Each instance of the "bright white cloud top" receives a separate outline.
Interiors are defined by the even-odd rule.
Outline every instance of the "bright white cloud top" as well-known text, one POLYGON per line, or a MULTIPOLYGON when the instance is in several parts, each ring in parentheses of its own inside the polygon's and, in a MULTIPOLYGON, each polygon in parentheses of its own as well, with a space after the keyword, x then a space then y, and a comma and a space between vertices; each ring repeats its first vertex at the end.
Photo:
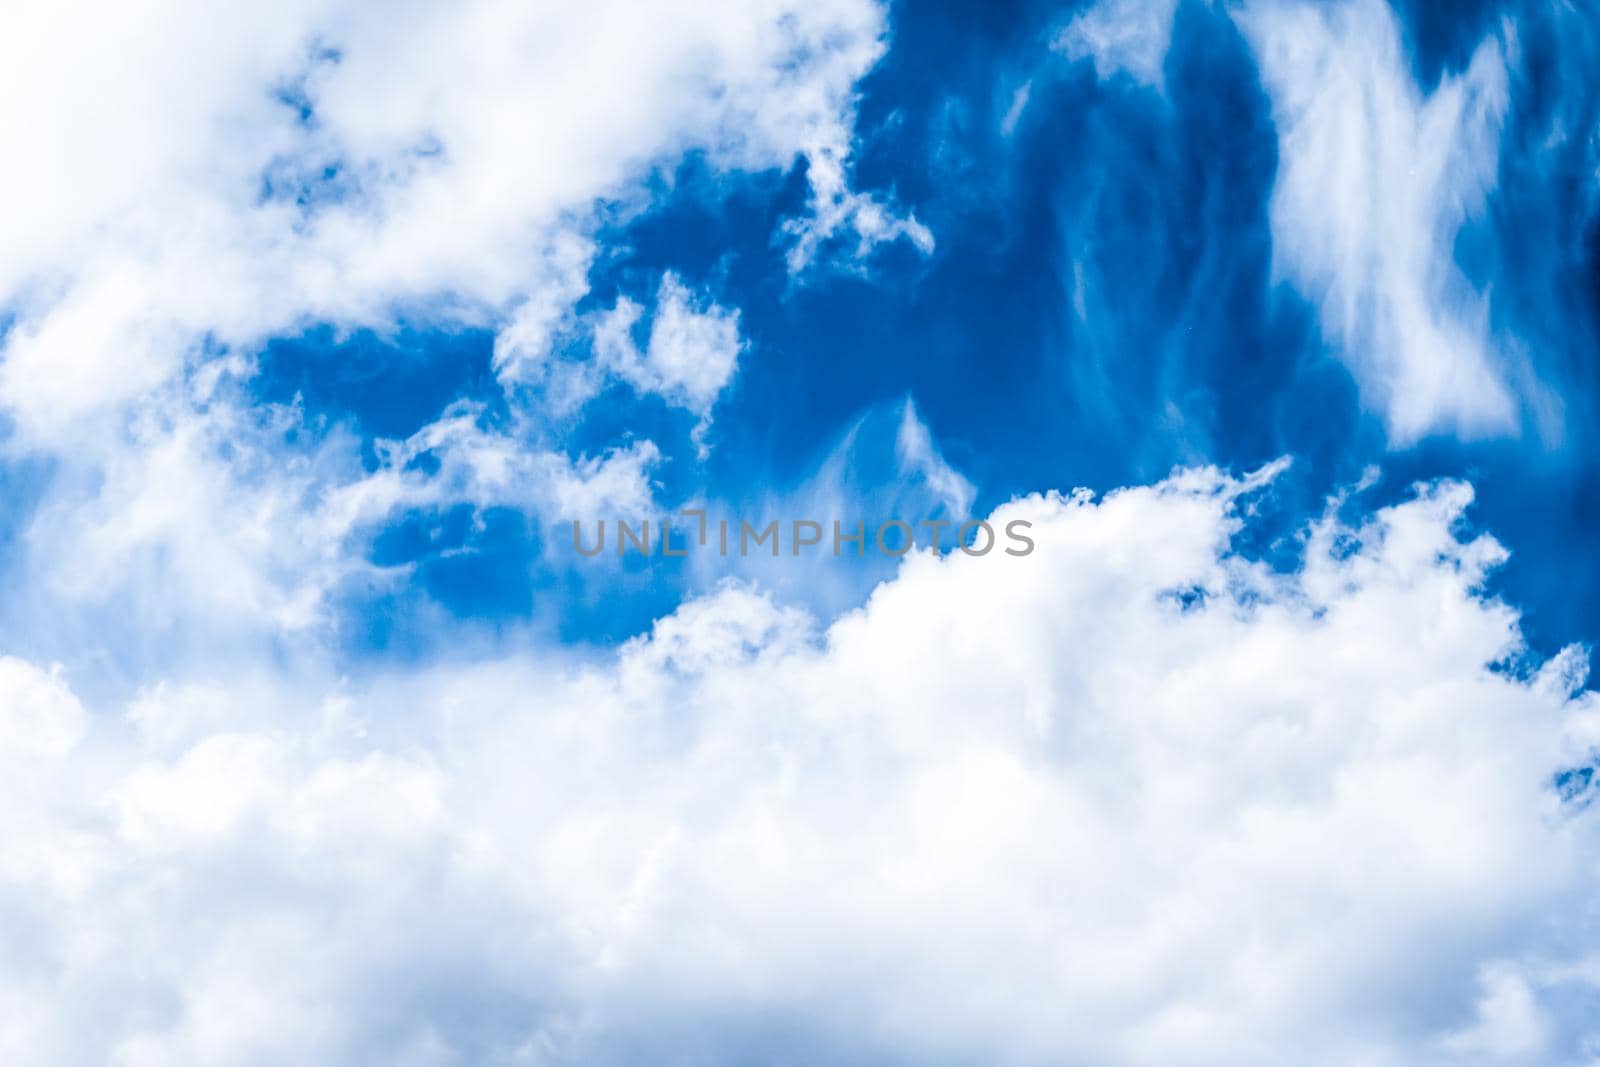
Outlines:
POLYGON ((1600 711, 1566 655, 1529 674, 1491 668, 1520 657, 1516 613, 1477 592, 1500 547, 1454 533, 1469 492, 1442 485, 1347 528, 1330 519, 1310 530, 1301 569, 1275 574, 1231 551, 1248 487, 1203 469, 1105 498, 1026 498, 994 516, 1032 519, 1040 550, 1027 558, 916 557, 862 609, 826 626, 740 586, 688 603, 614 658, 584 665, 514 659, 348 683, 282 677, 161 686, 126 708, 87 713, 59 676, 4 660, 6 943, 0 1047, 13 1063, 623 1063, 649 1051, 720 1062, 750 1054, 764 1026, 790 1032, 795 1054, 827 1060, 830 1047, 937 1062, 1270 1063, 1551 1063, 1597 1036, 1574 991, 1592 982, 1585 903, 1597 889, 1595 819, 1556 797, 1554 775, 1585 763, 1600 740, 1600 711))

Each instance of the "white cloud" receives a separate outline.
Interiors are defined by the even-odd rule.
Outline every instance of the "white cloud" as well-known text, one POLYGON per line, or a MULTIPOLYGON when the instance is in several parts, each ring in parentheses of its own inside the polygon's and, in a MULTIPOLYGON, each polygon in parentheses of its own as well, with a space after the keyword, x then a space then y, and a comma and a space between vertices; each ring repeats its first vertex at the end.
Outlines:
POLYGON ((660 277, 643 349, 635 337, 647 309, 624 295, 605 311, 579 318, 571 308, 588 289, 583 276, 593 255, 592 247, 571 248, 562 270, 544 294, 521 306, 495 339, 495 365, 501 381, 513 395, 524 388, 538 389, 540 414, 558 419, 570 417, 599 395, 609 379, 624 382, 641 395, 652 394, 699 417, 690 435, 702 460, 709 452, 705 439, 712 423, 712 410, 735 375, 745 343, 740 334, 738 310, 720 306, 704 294, 695 294, 670 270, 660 277), (590 355, 581 354, 586 337, 590 355))
POLYGON ((707 301, 696 300, 673 272, 666 272, 661 279, 645 348, 642 352, 632 336, 644 309, 624 296, 594 326, 594 348, 598 367, 627 382, 640 393, 654 393, 700 417, 693 434, 702 458, 707 454, 704 438, 709 429, 713 405, 734 376, 744 343, 740 337, 738 313, 707 301))
POLYGON ((901 1058, 931 1062, 1242 1064, 1574 1063, 1597 1018, 1583 907, 1596 890, 1594 815, 1556 800, 1551 777, 1600 750, 1600 706, 1575 688, 1571 655, 1527 679, 1489 666, 1521 651, 1515 612, 1476 591, 1503 553, 1491 540, 1457 538, 1466 488, 1439 485, 1352 528, 1316 524, 1300 571, 1282 575, 1231 554, 1243 484, 1204 469, 1102 499, 1028 497, 993 516, 1030 519, 1039 548, 1031 557, 915 557, 866 604, 826 628, 739 585, 686 605, 610 661, 507 660, 409 670, 359 683, 236 671, 222 687, 197 679, 144 694, 127 724, 100 710, 87 730, 62 680, 6 660, 3 708, 23 699, 77 724, 29 758, 39 775, 0 778, 8 853, 27 843, 1 889, 0 1046, 12 1063, 525 1063, 743 1060, 901 1058))
POLYGON ((0 657, 0 692, 6 695, 4 710, 0 715, 0 756, 22 760, 60 758, 75 746, 87 729, 86 715, 78 701, 61 677, 59 669, 46 673, 14 657, 0 657))
POLYGON ((1012 92, 1010 102, 1000 120, 999 128, 1003 137, 1009 138, 1013 136, 1026 110, 1032 94, 1032 79, 1025 81, 1012 92))
POLYGON ((1547 1026, 1538 1002, 1538 991, 1516 967, 1502 963, 1484 967, 1479 979, 1483 991, 1477 1007, 1477 1016, 1471 1026, 1450 1035, 1446 1040, 1446 1047, 1451 1051, 1488 1062, 1536 1062, 1545 1051, 1548 1039, 1547 1026))
POLYGON ((896 441, 896 453, 902 477, 921 479, 950 516, 962 518, 968 516, 976 495, 975 487, 945 460, 927 426, 918 415, 914 402, 908 397, 904 403, 896 441))
POLYGON ((885 12, 871 0, 603 3, 578 10, 555 3, 364 4, 339 0, 295 0, 246 13, 206 5, 76 2, 63 9, 8 9, 0 19, 0 119, 12 155, 29 163, 0 172, 0 312, 14 318, 0 342, 0 408, 6 461, 30 454, 48 463, 48 484, 13 551, 25 576, 0 607, 0 632, 22 634, 48 658, 118 660, 94 628, 97 613, 130 613, 151 628, 129 646, 169 664, 325 623, 328 592, 367 566, 357 534, 395 508, 508 503, 551 518, 588 500, 632 516, 652 510, 648 469, 660 450, 644 441, 608 457, 568 455, 548 421, 580 406, 602 373, 616 373, 695 412, 704 427, 738 360, 737 313, 663 278, 649 341, 637 358, 608 369, 553 357, 552 347, 575 325, 600 229, 648 207, 647 178, 697 150, 719 171, 789 167, 807 158, 828 232, 858 231, 864 251, 897 224, 849 187, 855 84, 884 50, 885 12), (249 393, 253 352, 267 337, 321 322, 386 331, 403 312, 414 322, 495 329, 494 367, 509 395, 510 424, 492 432, 467 409, 453 409, 406 441, 381 443, 378 469, 364 469, 357 442, 294 408, 262 407, 249 393), (444 464, 435 479, 404 465, 427 451, 444 464), (521 387, 556 369, 537 395, 521 387))
POLYGON ((1496 182, 1500 130, 1508 104, 1507 59, 1499 39, 1485 39, 1464 71, 1447 75, 1427 94, 1413 80, 1395 15, 1382 0, 1342 0, 1330 5, 1265 0, 1243 7, 1236 17, 1255 51, 1279 134, 1279 169, 1271 205, 1275 268, 1315 304, 1334 353, 1351 366, 1367 404, 1384 415, 1392 441, 1405 445, 1431 432, 1451 432, 1470 437, 1516 430, 1519 420, 1508 354, 1490 332, 1488 293, 1475 287, 1454 262, 1454 241, 1463 224, 1480 214, 1496 182))
POLYGON ((662 392, 689 409, 706 418, 720 393, 734 375, 741 344, 738 329, 738 313, 715 305, 696 306, 688 290, 669 272, 662 278, 646 351, 641 358, 624 361, 619 372, 641 387, 662 392))
MULTIPOLYGON (((1519 349, 1491 331, 1488 291, 1475 285, 1455 263, 1455 241, 1462 227, 1481 215, 1496 183, 1500 130, 1509 103, 1508 54, 1514 52, 1513 30, 1483 40, 1464 71, 1447 74, 1427 93, 1414 80, 1397 17, 1385 0, 1256 0, 1229 8, 1254 52, 1278 132, 1278 172, 1270 209, 1276 275, 1290 282, 1316 306, 1331 351, 1352 369, 1368 407, 1382 414, 1392 443, 1406 446, 1433 432, 1472 438, 1518 431, 1520 401, 1547 416, 1553 400, 1529 373, 1519 349)), ((1102 80, 1120 73, 1160 91, 1176 3, 1102 0, 1074 16, 1053 42, 1069 59, 1091 58, 1102 80)))
POLYGON ((835 266, 854 264, 859 269, 877 246, 905 239, 924 256, 931 254, 936 243, 930 229, 910 214, 902 216, 896 207, 875 196, 853 190, 848 182, 848 158, 834 146, 820 146, 808 156, 808 178, 811 190, 808 216, 785 223, 784 230, 795 239, 786 259, 791 272, 798 275, 821 260, 835 266), (842 236, 854 236, 854 245, 844 254, 823 251, 831 241, 842 236))
POLYGON ((1162 70, 1170 42, 1177 0, 1099 0, 1072 18, 1056 37, 1053 45, 1071 60, 1092 59, 1098 78, 1107 79, 1118 73, 1125 73, 1136 81, 1159 90, 1165 85, 1162 70))
POLYGON ((76 3, 74 12, 8 10, 0 53, 0 112, 13 154, 30 162, 0 175, 0 202, 28 207, 0 216, 0 304, 18 315, 0 364, 0 399, 30 442, 81 448, 88 416, 117 409, 178 374, 204 345, 248 346, 311 320, 383 326, 399 306, 430 305, 440 317, 520 330, 532 348, 579 289, 584 245, 602 200, 624 215, 646 204, 641 178, 698 148, 720 169, 785 167, 810 158, 818 232, 857 231, 863 251, 894 233, 926 234, 848 186, 855 83, 883 51, 884 13, 873 1, 633 4, 612 0, 577 11, 554 4, 369 5, 338 0, 294 0, 249 14, 209 6, 76 3))
POLYGON ((479 406, 458 402, 407 439, 376 441, 371 470, 364 466, 356 440, 336 428, 302 447, 284 448, 287 435, 315 433, 297 408, 252 407, 227 395, 238 383, 226 375, 216 383, 216 401, 197 411, 175 403, 144 415, 131 429, 128 447, 95 466, 60 462, 44 498, 10 550, 19 571, 0 610, 0 628, 55 656, 114 678, 131 672, 133 684, 150 680, 146 671, 181 670, 183 664, 254 655, 265 641, 289 641, 301 654, 320 655, 337 618, 337 595, 355 580, 379 589, 405 582, 409 566, 376 567, 367 555, 372 535, 399 514, 441 512, 457 504, 515 508, 553 523, 602 515, 636 520, 656 513, 652 472, 662 454, 643 439, 593 455, 568 455, 516 431, 485 429, 479 406))
MULTIPOLYGON (((570 234, 560 236, 545 263, 549 275, 530 286, 529 298, 516 308, 495 337, 494 366, 502 381, 512 386, 547 378, 550 357, 559 334, 573 325, 575 304, 588 292, 587 274, 596 255, 593 243, 570 234)), ((569 410, 574 404, 557 401, 559 410, 569 410)))

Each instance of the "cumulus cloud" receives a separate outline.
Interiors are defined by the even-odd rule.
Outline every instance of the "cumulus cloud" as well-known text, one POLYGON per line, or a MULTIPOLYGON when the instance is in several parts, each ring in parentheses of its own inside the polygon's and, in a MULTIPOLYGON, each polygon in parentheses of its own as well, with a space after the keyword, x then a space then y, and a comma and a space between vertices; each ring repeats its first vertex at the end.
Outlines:
POLYGON ((241 17, 204 4, 124 5, 85 2, 74 12, 9 12, 0 92, 13 152, 30 166, 7 169, 0 199, 30 209, 3 213, 0 300, 16 317, 0 369, 0 397, 29 436, 50 441, 92 412, 130 400, 179 371, 201 342, 243 346, 307 320, 380 325, 401 305, 433 304, 444 317, 491 323, 551 297, 533 287, 571 271, 571 242, 593 227, 598 200, 636 209, 647 173, 697 149, 722 168, 765 169, 810 159, 818 232, 859 231, 863 250, 898 231, 926 235, 848 185, 854 84, 883 49, 884 13, 872 2, 611 5, 576 12, 549 4, 370 5, 332 0, 299 0, 241 17))
POLYGON ((695 413, 697 446, 742 350, 737 314, 668 274, 659 282, 648 340, 608 362, 554 358, 578 320, 600 229, 649 208, 648 178, 696 152, 719 173, 787 168, 808 161, 815 218, 794 233, 858 234, 862 255, 906 222, 849 183, 856 83, 884 50, 885 12, 870 0, 593 5, 578 13, 552 4, 371 5, 333 0, 298 0, 242 15, 205 4, 105 4, 83 0, 63 10, 7 12, 0 40, 0 116, 15 156, 30 162, 0 174, 0 238, 0 446, 7 461, 38 460, 46 483, 9 552, 23 576, 0 610, 0 624, 52 658, 100 657, 95 611, 131 612, 152 627, 143 651, 167 660, 188 644, 203 658, 228 634, 247 645, 266 631, 303 632, 326 623, 329 591, 369 569, 360 535, 399 508, 517 506, 551 520, 600 500, 613 514, 647 512, 656 442, 613 442, 613 451, 573 455, 548 423, 578 408, 608 374, 695 413), (365 443, 292 404, 266 405, 250 390, 264 342, 321 323, 385 334, 400 318, 421 326, 494 332, 493 362, 510 414, 498 422, 458 404, 406 440, 365 443))
POLYGON ((518 658, 404 670, 358 683, 280 672, 182 680, 88 719, 60 675, 0 660, 0 735, 51 738, 5 757, 35 772, 1 778, 7 847, 0 919, 9 964, 0 975, 0 1046, 14 1063, 521 1063, 721 1062, 790 1056, 816 1062, 1275 1064, 1577 1062, 1594 1033, 1596 991, 1582 904, 1595 892, 1593 813, 1557 777, 1596 757, 1600 719, 1570 653, 1530 669, 1515 612, 1480 591, 1504 550, 1461 531, 1466 486, 1427 485, 1411 500, 1345 523, 1330 515, 1305 530, 1303 563, 1288 573, 1251 562, 1231 548, 1263 483, 1197 470, 1106 496, 1032 496, 998 509, 991 521, 1030 520, 1039 549, 1027 558, 916 555, 861 608, 826 625, 741 584, 688 603, 614 655, 586 661, 518 658))
POLYGON ((24 761, 39 757, 60 758, 76 745, 87 728, 86 716, 80 704, 62 678, 59 667, 46 673, 14 657, 0 658, 0 691, 6 694, 9 711, 0 722, 0 747, 9 757, 24 761))
POLYGON ((1519 418, 1510 359, 1490 330, 1488 293, 1477 288, 1455 263, 1455 238, 1465 222, 1481 214, 1496 182, 1500 132, 1509 101, 1506 45, 1493 36, 1482 42, 1465 70, 1447 75, 1427 93, 1413 79, 1395 14, 1382 0, 1347 0, 1331 5, 1268 1, 1243 7, 1237 18, 1255 52, 1279 134, 1279 169, 1270 209, 1276 271, 1314 301, 1333 352, 1352 367, 1367 403, 1384 416, 1392 441, 1405 445, 1433 431, 1479 436, 1516 430, 1519 418))

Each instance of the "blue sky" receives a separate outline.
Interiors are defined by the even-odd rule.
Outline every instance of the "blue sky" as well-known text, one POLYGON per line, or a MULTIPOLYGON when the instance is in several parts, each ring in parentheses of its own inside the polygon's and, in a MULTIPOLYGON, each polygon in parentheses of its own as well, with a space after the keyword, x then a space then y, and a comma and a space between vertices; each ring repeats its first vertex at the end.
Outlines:
POLYGON ((589 5, 289 0, 270 9, 84 2, 0 16, 0 108, 16 157, 0 194, 0 970, 0 1059, 45 1064, 1070 1063, 1590 1063, 1600 1051, 1592 770, 1600 756, 1600 706, 1587 684, 1600 612, 1600 13, 1590 4, 1145 0, 964 2, 599 0, 589 5), (686 507, 731 520, 1031 522, 1033 554, 576 556, 571 525, 670 520, 686 507))
MULTIPOLYGON (((1315 298, 1275 275, 1269 214, 1279 150, 1271 103, 1242 30, 1227 10, 1180 4, 1157 89, 1122 71, 1100 79, 1092 62, 1067 62, 1049 43, 1066 17, 1056 5, 909 6, 894 18, 891 49, 858 84, 855 187, 896 202, 937 233, 934 255, 901 241, 848 263, 823 263, 791 277, 781 227, 805 211, 807 163, 727 174, 697 152, 661 161, 643 180, 648 202, 617 213, 595 233, 604 253, 588 272, 578 314, 612 307, 619 296, 647 302, 666 271, 739 311, 745 357, 717 406, 711 455, 701 460, 687 440, 696 418, 621 384, 544 432, 569 451, 592 453, 645 437, 664 449, 655 477, 666 503, 702 494, 733 505, 804 481, 857 418, 911 399, 954 465, 975 483, 979 512, 1029 490, 1086 486, 1101 491, 1202 462, 1247 470, 1285 455, 1296 461, 1271 501, 1287 532, 1374 464, 1383 474, 1372 500, 1398 500, 1417 479, 1467 477, 1480 493, 1474 517, 1513 551, 1496 584, 1525 612, 1525 627, 1549 650, 1595 631, 1593 569, 1577 546, 1595 522, 1592 415, 1597 296, 1592 145, 1573 135, 1552 146, 1551 135, 1592 115, 1595 90, 1558 69, 1555 19, 1519 22, 1515 96, 1493 162, 1493 199, 1441 240, 1441 251, 1477 293, 1491 293, 1488 330, 1504 348, 1507 372, 1528 376, 1561 410, 1543 415, 1527 397, 1506 426, 1460 434, 1435 425, 1399 445, 1319 324, 1315 298)), ((459 399, 483 403, 486 423, 505 427, 507 399, 493 372, 494 329, 465 326, 422 306, 376 328, 320 325, 266 341, 252 389, 261 402, 301 401, 311 419, 347 425, 365 441, 414 434, 459 399)), ((545 547, 536 516, 501 516, 462 560, 443 566, 418 555, 413 585, 369 611, 401 611, 432 601, 471 621, 567 615, 561 590, 532 595, 545 547)), ((1421 8, 1399 13, 1408 73, 1423 96, 1465 65, 1500 15, 1486 6, 1468 17, 1421 8)), ((615 638, 640 631, 686 589, 669 575, 671 590, 605 589, 606 609, 562 622, 567 633, 615 638)), ((448 508, 435 516, 407 515, 373 536, 374 552, 433 520, 441 524, 436 554, 463 548, 448 508)), ((585 338, 572 337, 563 351, 584 359, 585 338)), ((380 645, 389 630, 353 624, 380 645)), ((849 237, 823 255, 849 256, 849 237)))

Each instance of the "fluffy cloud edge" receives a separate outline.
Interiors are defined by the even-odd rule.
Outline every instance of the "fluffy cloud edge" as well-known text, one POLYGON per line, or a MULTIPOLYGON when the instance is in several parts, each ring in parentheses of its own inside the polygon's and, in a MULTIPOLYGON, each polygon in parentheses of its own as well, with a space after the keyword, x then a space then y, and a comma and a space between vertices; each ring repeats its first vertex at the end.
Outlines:
POLYGON ((774 1040, 822 1059, 881 1054, 929 1062, 1277 1063, 1564 1062, 1593 1040, 1588 915, 1596 831, 1583 794, 1561 798, 1555 776, 1594 762, 1600 721, 1574 649, 1530 671, 1514 611, 1481 591, 1505 552, 1488 536, 1462 536, 1470 489, 1444 482, 1347 524, 1331 514, 1305 529, 1303 566, 1277 572, 1232 549, 1271 473, 1243 480, 1200 468, 1141 489, 1027 497, 997 509, 991 522, 1030 521, 1039 550, 1026 558, 915 555, 858 610, 826 625, 743 584, 688 602, 610 658, 584 663, 523 657, 412 669, 358 682, 250 670, 151 688, 130 708, 85 710, 58 674, 4 659, 5 856, 0 929, 17 950, 3 977, 0 1046, 21 1063, 335 1063, 373 1055, 404 1063, 625 1063, 647 1044, 669 1060, 769 1054, 774 1040))

